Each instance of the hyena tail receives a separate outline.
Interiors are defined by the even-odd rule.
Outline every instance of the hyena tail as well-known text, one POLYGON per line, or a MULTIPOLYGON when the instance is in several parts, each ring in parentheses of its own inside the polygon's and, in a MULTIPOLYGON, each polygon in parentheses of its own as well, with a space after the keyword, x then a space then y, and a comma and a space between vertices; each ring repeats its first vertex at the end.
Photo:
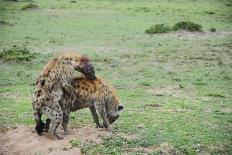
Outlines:
POLYGON ((34 114, 34 117, 36 124, 35 130, 40 137, 42 135, 42 131, 43 133, 46 125, 44 124, 46 123, 43 123, 42 119, 41 121, 42 113, 41 114, 39 110, 36 110, 34 114))

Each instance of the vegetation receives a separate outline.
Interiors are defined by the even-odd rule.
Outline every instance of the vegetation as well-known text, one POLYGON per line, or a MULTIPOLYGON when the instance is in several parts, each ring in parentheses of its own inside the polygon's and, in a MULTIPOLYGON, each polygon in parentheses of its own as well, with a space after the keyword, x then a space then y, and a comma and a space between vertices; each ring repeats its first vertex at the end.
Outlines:
POLYGON ((70 141, 71 145, 71 146, 76 147, 80 147, 81 146, 81 142, 79 140, 75 139, 76 140, 72 140, 70 141))
MULTIPOLYGON (((173 27, 173 28, 170 27, 165 24, 156 24, 145 30, 145 33, 149 34, 162 33, 166 33, 172 31, 182 30, 186 30, 192 32, 197 31, 201 32, 202 30, 202 26, 198 24, 194 23, 190 21, 183 21, 176 23, 173 27)), ((215 28, 211 28, 210 30, 211 32, 215 32, 216 30, 215 28)))
POLYGON ((31 3, 29 4, 28 4, 22 7, 22 10, 28 10, 40 8, 35 4, 31 3))
POLYGON ((157 24, 153 26, 152 26, 146 30, 145 29, 145 33, 149 34, 162 33, 166 33, 172 30, 171 29, 169 26, 168 26, 164 24, 157 24))
POLYGON ((202 29, 202 26, 199 24, 194 23, 190 21, 183 21, 176 23, 173 28, 173 30, 182 30, 180 29, 184 30, 191 31, 189 32, 200 31, 201 33, 202 29))
POLYGON ((216 28, 210 28, 211 33, 212 32, 216 32, 216 28))
POLYGON ((0 59, 4 61, 30 61, 36 57, 36 54, 35 53, 31 53, 27 48, 23 47, 23 48, 15 46, 9 49, 3 49, 2 53, 1 51, 0 54, 0 59))
MULTIPOLYGON (((80 144, 78 139, 69 144, 80 148, 84 154, 146 154, 161 154, 165 151, 178 154, 232 154, 231 132, 232 114, 232 63, 231 56, 232 50, 231 1, 225 0, 216 1, 208 0, 153 0, 125 0, 121 1, 105 0, 78 0, 74 3, 66 0, 44 0, 34 1, 33 4, 39 6, 39 11, 33 10, 22 11, 22 7, 32 3, 27 1, 13 2, 0 0, 0 17, 2 21, 6 21, 14 25, 0 24, 0 46, 1 56, 0 71, 0 131, 4 132, 9 128, 19 125, 34 125, 33 114, 31 99, 34 89, 35 79, 49 59, 58 51, 74 49, 81 52, 91 58, 94 64, 97 76, 107 79, 116 87, 125 109, 121 116, 113 125, 114 132, 108 137, 102 138, 101 143, 94 143, 80 144), (160 26, 158 30, 167 29, 167 25, 173 26, 177 29, 184 29, 188 31, 209 31, 212 26, 216 29, 218 33, 193 33, 189 32, 167 33, 152 35, 145 34, 144 30, 155 23, 166 23, 166 25, 160 26), (193 21, 199 23, 185 22, 177 21, 193 21), (204 13, 209 10, 215 13, 204 13), (144 7, 139 11, 135 11, 140 7, 144 7), (13 44, 18 46, 12 48, 13 44)), ((70 126, 78 129, 87 126, 95 127, 89 109, 84 109, 71 114, 70 126)))

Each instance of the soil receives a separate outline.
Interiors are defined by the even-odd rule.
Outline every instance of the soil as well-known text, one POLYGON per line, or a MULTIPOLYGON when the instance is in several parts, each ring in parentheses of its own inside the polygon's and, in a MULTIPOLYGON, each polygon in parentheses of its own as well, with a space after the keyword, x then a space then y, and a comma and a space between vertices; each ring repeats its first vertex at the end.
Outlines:
POLYGON ((178 98, 190 99, 194 99, 196 95, 194 91, 194 90, 189 89, 187 90, 188 89, 183 89, 183 86, 179 85, 165 85, 167 86, 163 86, 152 88, 153 89, 148 89, 145 91, 151 94, 153 94, 157 96, 164 96, 178 98))
POLYGON ((61 136, 65 138, 61 140, 53 140, 49 138, 46 134, 42 136, 38 136, 34 131, 34 127, 30 126, 19 126, 15 129, 11 130, 9 130, 6 134, 0 133, 0 155, 12 155, 39 154, 46 154, 51 155, 60 154, 64 155, 67 154, 71 155, 73 154, 77 155, 82 153, 81 152, 80 148, 74 147, 71 146, 70 141, 73 140, 79 140, 81 144, 92 143, 101 143, 101 137, 111 134, 104 129, 99 129, 92 127, 85 127, 77 129, 72 129, 69 133, 68 135, 63 135, 63 132, 60 128, 58 132, 57 133, 61 136))

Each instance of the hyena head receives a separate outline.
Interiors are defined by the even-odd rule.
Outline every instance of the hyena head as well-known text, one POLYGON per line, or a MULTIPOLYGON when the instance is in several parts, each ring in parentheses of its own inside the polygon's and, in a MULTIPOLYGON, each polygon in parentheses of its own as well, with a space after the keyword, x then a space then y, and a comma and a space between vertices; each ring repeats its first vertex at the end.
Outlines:
POLYGON ((96 78, 95 74, 94 67, 91 63, 91 62, 88 58, 83 55, 76 52, 67 52, 62 54, 61 53, 61 58, 65 59, 65 61, 69 64, 76 70, 84 74, 87 79, 91 80, 95 80, 96 78))
POLYGON ((124 107, 121 103, 120 105, 119 99, 115 92, 112 92, 114 93, 110 96, 109 97, 106 104, 107 116, 109 120, 110 124, 111 124, 116 120, 119 118, 121 112, 123 111, 124 107))
POLYGON ((75 62, 79 65, 77 65, 76 65, 75 69, 84 74, 87 79, 90 80, 95 80, 96 78, 95 73, 94 66, 91 64, 89 59, 85 57, 82 57, 79 62, 81 63, 78 64, 78 62, 76 59, 75 62))

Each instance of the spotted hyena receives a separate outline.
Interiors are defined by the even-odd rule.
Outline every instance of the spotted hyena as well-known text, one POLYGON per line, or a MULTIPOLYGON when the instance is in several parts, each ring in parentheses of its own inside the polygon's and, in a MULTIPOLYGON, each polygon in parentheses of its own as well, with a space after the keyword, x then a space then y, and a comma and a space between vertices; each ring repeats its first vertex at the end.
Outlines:
POLYGON ((39 136, 43 132, 44 124, 41 120, 42 114, 45 114, 51 121, 50 127, 48 131, 50 136, 56 139, 62 138, 56 134, 56 130, 59 125, 63 120, 63 112, 59 103, 62 98, 64 91, 70 95, 71 100, 76 100, 75 90, 72 84, 72 80, 74 75, 74 71, 76 70, 84 74, 90 81, 96 79, 93 66, 90 62, 88 58, 78 53, 74 52, 65 52, 67 53, 62 53, 58 55, 54 58, 49 61, 42 71, 37 79, 36 85, 35 87, 35 91, 32 104, 35 111, 34 116, 36 123, 35 129, 39 136))
MULTIPOLYGON (((80 77, 78 78, 74 78, 73 81, 73 85, 76 97, 75 103, 70 101, 70 97, 68 93, 64 93, 64 95, 61 100, 60 103, 63 113, 63 121, 62 126, 66 134, 68 131, 67 127, 69 119, 69 114, 74 111, 85 108, 89 108, 92 114, 95 123, 97 128, 105 126, 109 132, 110 131, 112 130, 110 124, 114 122, 119 116, 120 111, 124 110, 124 106, 120 104, 119 99, 117 95, 115 90, 110 83, 105 80, 98 78, 94 80, 88 80, 88 79, 84 77, 80 77), (98 113, 103 120, 103 125, 100 125, 98 115, 98 113)), ((49 119, 47 119, 48 124, 49 123, 49 119)))

